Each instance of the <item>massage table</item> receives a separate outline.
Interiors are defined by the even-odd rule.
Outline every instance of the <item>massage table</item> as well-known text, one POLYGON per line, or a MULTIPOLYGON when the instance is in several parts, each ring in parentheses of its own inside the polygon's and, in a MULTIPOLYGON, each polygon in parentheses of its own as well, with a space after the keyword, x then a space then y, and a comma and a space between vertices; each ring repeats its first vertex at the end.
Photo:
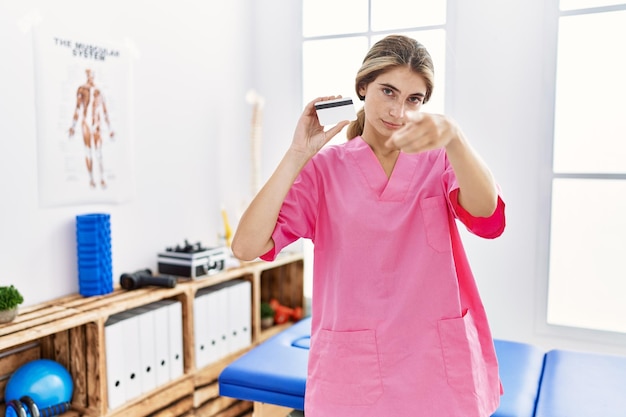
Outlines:
POLYGON ((546 355, 543 378, 541 384, 535 417, 626 417, 626 357, 606 354, 588 353, 565 350, 551 350, 546 355))
MULTIPOLYGON (((310 339, 310 318, 305 318, 254 348, 227 366, 219 375, 219 385, 220 395, 254 402, 254 417, 285 417, 293 410, 303 410, 307 370, 308 351, 310 339)), ((504 389, 501 404, 494 417, 533 417, 543 366, 545 352, 535 346, 517 342, 496 340, 495 345, 500 367, 501 378, 504 389)))

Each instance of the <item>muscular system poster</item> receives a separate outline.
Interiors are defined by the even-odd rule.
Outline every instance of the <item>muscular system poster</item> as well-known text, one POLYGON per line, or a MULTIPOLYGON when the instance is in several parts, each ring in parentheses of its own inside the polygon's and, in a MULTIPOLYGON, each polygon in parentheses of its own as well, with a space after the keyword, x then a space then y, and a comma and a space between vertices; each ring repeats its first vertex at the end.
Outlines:
POLYGON ((78 34, 51 28, 44 24, 34 29, 34 52, 39 191, 40 206, 104 203, 119 203, 130 199, 133 193, 134 181, 132 174, 131 83, 131 62, 128 49, 122 42, 117 43, 97 37, 90 33, 78 34))

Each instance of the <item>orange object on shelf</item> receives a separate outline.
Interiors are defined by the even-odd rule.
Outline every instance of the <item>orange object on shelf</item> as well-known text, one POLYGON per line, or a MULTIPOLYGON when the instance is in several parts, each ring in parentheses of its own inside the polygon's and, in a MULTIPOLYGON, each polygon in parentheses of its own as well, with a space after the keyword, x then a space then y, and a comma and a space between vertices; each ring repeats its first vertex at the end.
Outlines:
POLYGON ((271 299, 269 305, 274 309, 275 313, 274 319, 274 323, 278 325, 286 323, 291 320, 296 321, 302 319, 303 315, 303 310, 301 307, 297 307, 294 309, 288 307, 280 304, 277 299, 271 299))

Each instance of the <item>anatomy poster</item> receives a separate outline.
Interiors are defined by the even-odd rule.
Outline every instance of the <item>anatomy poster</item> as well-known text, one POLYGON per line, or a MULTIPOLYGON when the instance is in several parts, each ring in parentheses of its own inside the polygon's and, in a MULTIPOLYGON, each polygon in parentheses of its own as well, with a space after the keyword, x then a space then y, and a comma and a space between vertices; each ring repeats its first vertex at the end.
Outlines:
POLYGON ((131 62, 129 48, 122 42, 117 43, 90 33, 72 33, 40 24, 34 31, 34 55, 39 194, 41 206, 104 203, 119 203, 129 200, 135 191, 132 164, 131 87, 131 62))

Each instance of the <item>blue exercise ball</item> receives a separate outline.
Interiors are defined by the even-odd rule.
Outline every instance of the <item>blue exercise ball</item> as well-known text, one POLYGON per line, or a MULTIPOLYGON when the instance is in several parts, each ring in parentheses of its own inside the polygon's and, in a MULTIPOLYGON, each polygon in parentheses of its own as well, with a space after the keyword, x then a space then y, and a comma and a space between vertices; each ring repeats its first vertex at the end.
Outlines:
POLYGON ((18 400, 24 396, 30 397, 40 409, 71 401, 73 390, 73 382, 70 374, 60 363, 47 359, 39 359, 27 363, 18 368, 10 377, 5 388, 5 401, 18 400))

